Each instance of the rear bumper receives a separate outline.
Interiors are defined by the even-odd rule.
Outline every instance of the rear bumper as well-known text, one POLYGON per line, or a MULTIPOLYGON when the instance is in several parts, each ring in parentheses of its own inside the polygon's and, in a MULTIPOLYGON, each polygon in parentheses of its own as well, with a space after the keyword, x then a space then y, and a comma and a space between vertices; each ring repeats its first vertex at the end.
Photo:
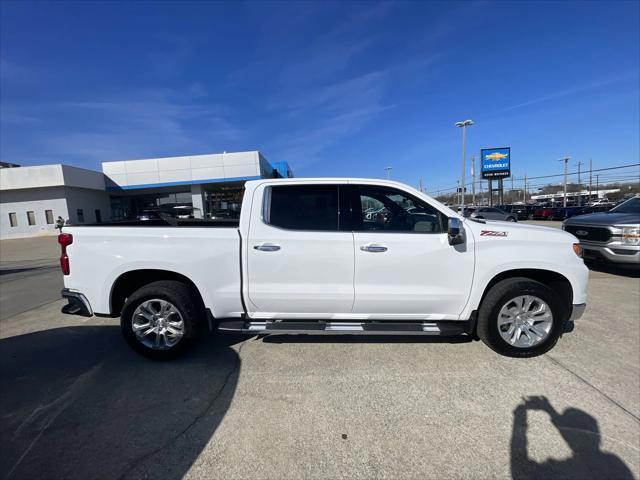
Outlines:
POLYGON ((65 288, 61 292, 61 296, 67 300, 68 304, 62 307, 61 312, 67 314, 77 315, 89 317, 93 316, 93 312, 90 304, 84 295, 79 292, 75 292, 65 288))

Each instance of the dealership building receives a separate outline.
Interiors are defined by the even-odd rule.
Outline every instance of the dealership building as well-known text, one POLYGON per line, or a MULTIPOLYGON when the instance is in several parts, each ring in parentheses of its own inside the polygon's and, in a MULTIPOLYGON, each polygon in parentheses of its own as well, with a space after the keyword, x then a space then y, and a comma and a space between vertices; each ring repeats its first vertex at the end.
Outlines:
POLYGON ((265 178, 293 177, 293 173, 286 162, 270 163, 259 151, 252 151, 163 158, 102 162, 102 173, 62 164, 24 167, 6 164, 0 170, 0 239, 19 238, 55 233, 55 219, 60 217, 71 223, 99 223, 104 221, 138 218, 147 212, 160 210, 200 218, 237 215, 242 197, 244 181, 265 178))

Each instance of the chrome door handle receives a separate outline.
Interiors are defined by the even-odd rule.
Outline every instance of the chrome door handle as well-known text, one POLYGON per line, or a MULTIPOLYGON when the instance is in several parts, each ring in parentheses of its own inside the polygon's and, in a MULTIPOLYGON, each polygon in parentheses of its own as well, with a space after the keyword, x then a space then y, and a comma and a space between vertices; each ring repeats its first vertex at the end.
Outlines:
POLYGON ((271 243, 261 243, 263 244, 254 245, 254 247, 253 248, 257 250, 270 252, 273 251, 277 251, 281 249, 280 245, 275 244, 271 243))
POLYGON ((363 251, 365 251, 369 252, 376 253, 386 252, 388 249, 386 246, 377 244, 365 244, 367 245, 363 245, 359 248, 363 251))

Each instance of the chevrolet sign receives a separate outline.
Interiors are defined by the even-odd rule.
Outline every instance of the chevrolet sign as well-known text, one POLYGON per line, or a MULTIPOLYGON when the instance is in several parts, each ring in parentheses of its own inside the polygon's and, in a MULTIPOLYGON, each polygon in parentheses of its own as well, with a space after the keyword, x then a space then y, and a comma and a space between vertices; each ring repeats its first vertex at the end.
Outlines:
POLYGON ((481 170, 482 178, 487 179, 510 177, 510 147, 503 147, 499 148, 481 149, 481 170))

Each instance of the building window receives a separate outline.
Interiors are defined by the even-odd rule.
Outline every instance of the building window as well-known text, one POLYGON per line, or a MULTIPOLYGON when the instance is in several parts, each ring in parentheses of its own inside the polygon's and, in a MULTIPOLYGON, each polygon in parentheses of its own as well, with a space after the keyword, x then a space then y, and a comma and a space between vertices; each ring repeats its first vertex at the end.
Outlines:
POLYGON ((79 224, 84 223, 84 217, 83 210, 81 209, 77 209, 77 220, 79 224))
POLYGON ((102 223, 102 220, 101 213, 100 209, 96 209, 95 211, 95 215, 96 223, 102 223))
POLYGON ((18 226, 16 213, 14 212, 10 212, 12 213, 9 213, 10 226, 12 227, 16 227, 18 226))
POLYGON ((37 225, 36 224, 35 215, 34 211, 27 211, 28 224, 31 226, 37 225))
POLYGON ((54 218, 52 210, 45 210, 46 223, 49 224, 53 224, 54 222, 54 218))

